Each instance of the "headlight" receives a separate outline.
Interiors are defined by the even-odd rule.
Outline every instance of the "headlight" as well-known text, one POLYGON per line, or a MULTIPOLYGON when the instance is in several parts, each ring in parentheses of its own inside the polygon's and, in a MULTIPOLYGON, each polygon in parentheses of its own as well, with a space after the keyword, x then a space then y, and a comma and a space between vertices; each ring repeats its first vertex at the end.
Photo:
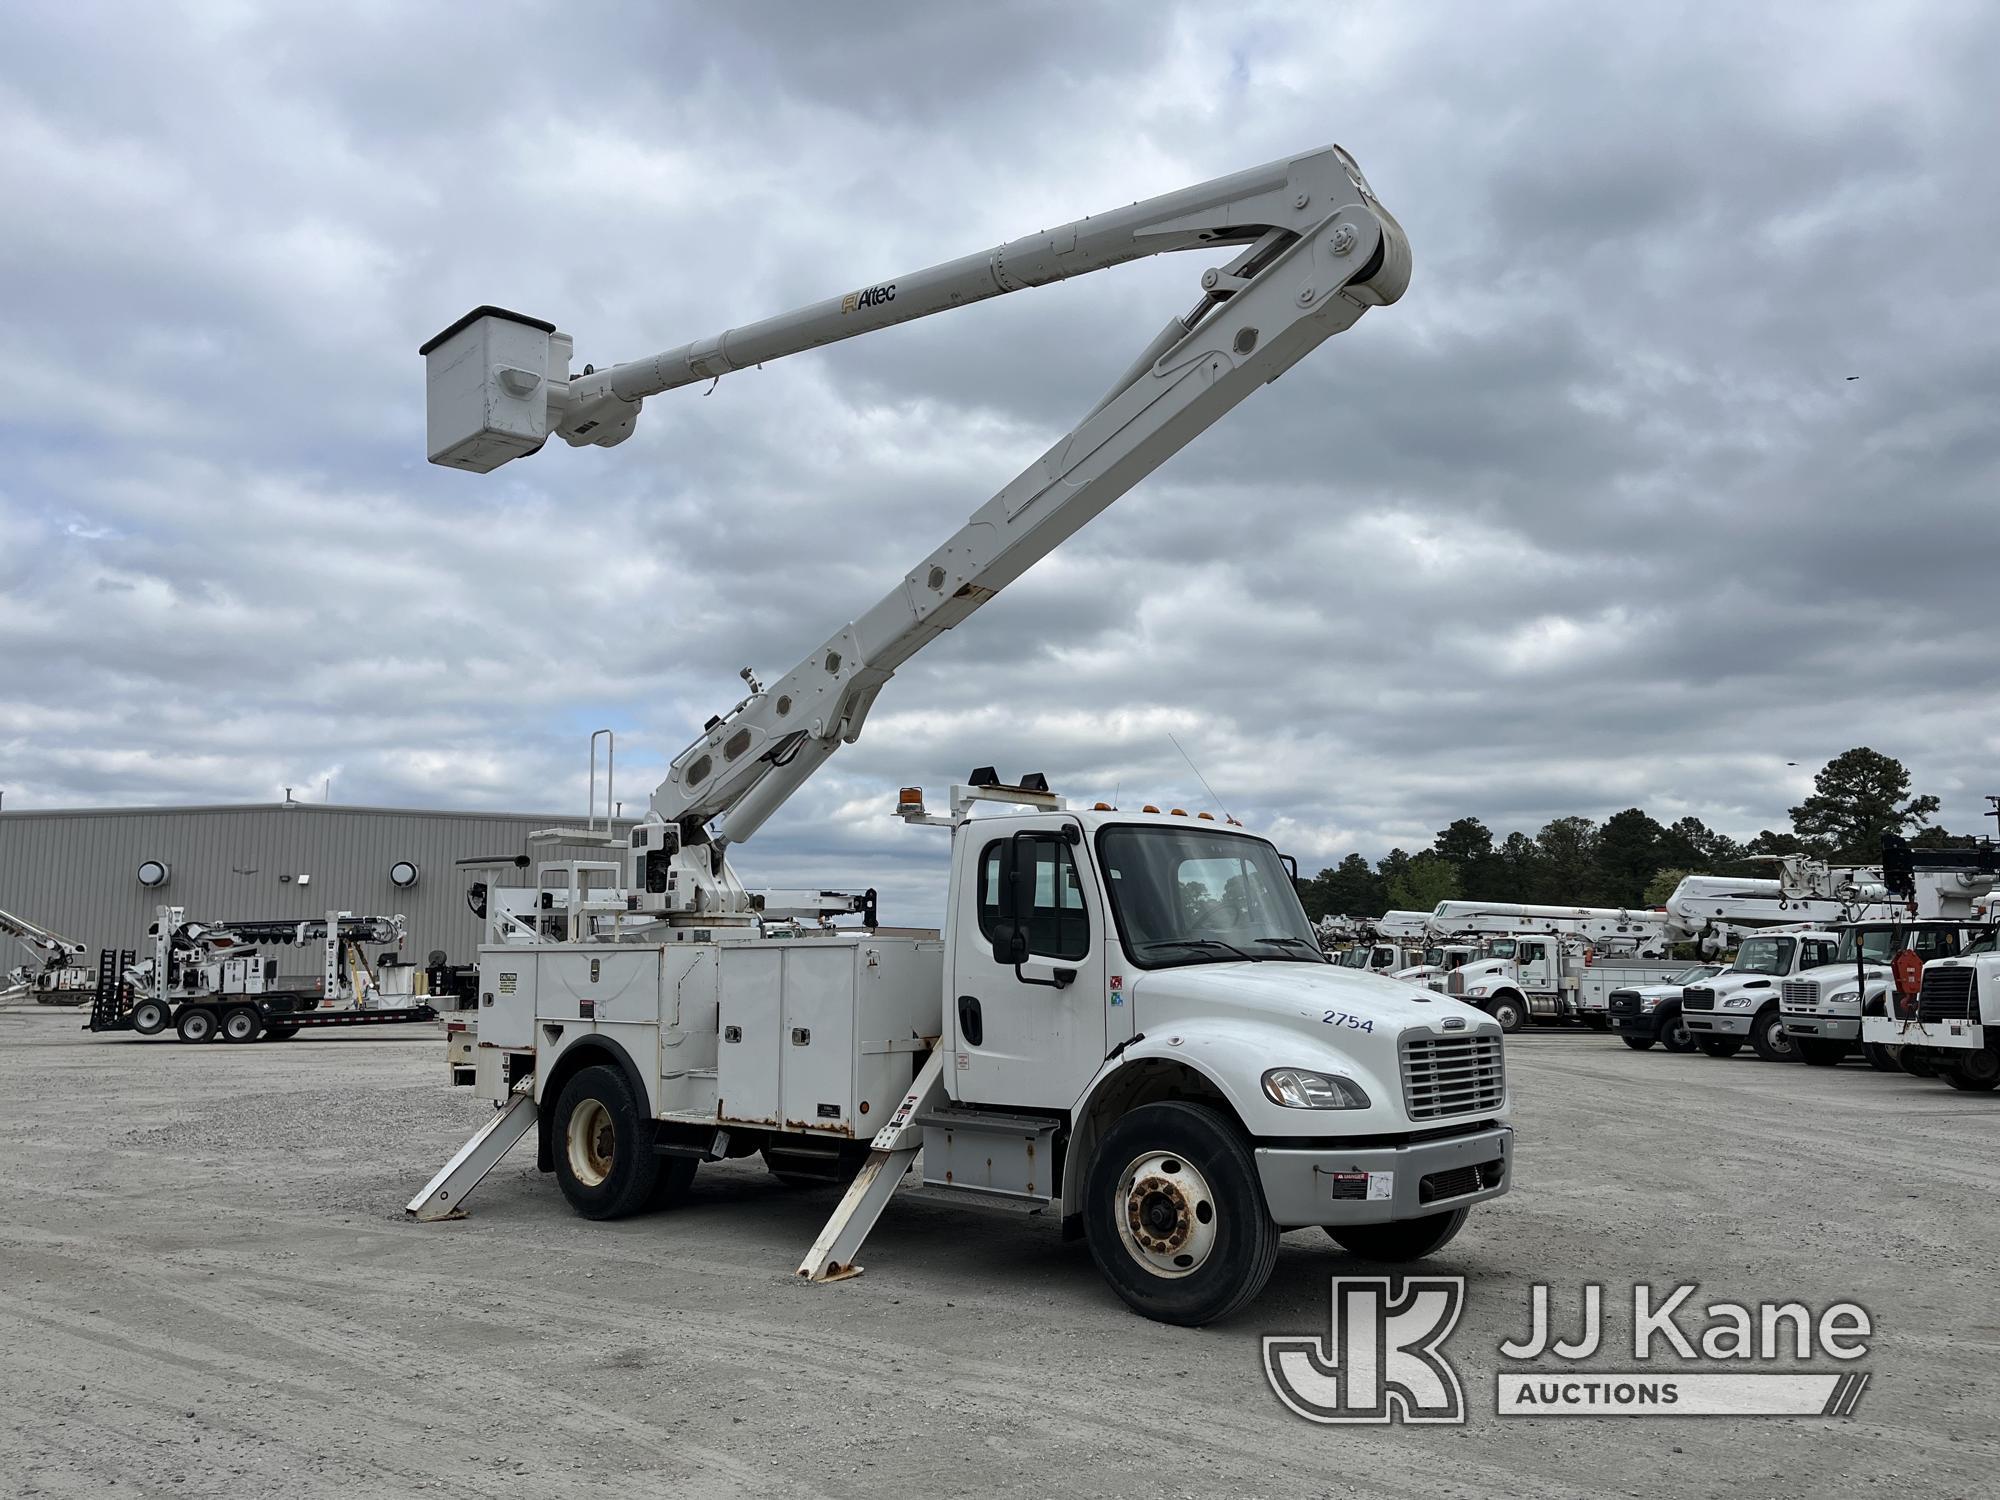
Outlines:
POLYGON ((1658 1003, 1658 997, 1641 997, 1639 1007, 1641 1011, 1649 1011, 1656 1007, 1658 1003))
POLYGON ((1464 993, 1469 996, 1474 997, 1484 997, 1488 992, 1488 987, 1483 985, 1468 988, 1464 993))
POLYGON ((1749 1008, 1753 997, 1747 994, 1727 997, 1721 1002, 1723 1008, 1736 1009, 1749 1008))
POLYGON ((1364 1091, 1350 1079, 1337 1075, 1325 1075, 1296 1069, 1284 1068, 1267 1071, 1262 1078, 1263 1091, 1272 1102, 1283 1107, 1310 1109, 1361 1109, 1369 1107, 1369 1101, 1364 1091))
POLYGON ((1835 993, 1828 997, 1825 1003, 1830 1006, 1850 1004, 1856 1001, 1859 993, 1857 989, 1850 988, 1835 993))

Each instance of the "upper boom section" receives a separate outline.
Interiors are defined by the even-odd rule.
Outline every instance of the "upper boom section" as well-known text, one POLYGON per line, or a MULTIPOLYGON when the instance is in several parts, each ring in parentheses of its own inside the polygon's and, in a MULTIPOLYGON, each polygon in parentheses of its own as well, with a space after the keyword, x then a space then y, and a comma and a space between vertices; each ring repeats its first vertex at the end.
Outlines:
POLYGON ((551 434, 575 445, 613 446, 629 437, 647 396, 1028 287, 1053 282, 1163 252, 1253 243, 1274 229, 1295 232, 1325 216, 1330 205, 1353 197, 1374 200, 1353 158, 1336 146, 1303 156, 1282 160, 1007 242, 985 251, 884 280, 639 360, 572 375, 573 341, 546 322, 492 306, 476 308, 421 346, 428 366, 428 449, 431 462, 481 473, 539 449, 551 434))

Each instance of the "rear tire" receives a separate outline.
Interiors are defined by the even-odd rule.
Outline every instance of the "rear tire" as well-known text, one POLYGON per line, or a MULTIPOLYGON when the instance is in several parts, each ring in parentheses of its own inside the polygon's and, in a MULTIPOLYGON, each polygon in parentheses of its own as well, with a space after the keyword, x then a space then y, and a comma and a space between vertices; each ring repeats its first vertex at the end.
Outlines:
POLYGON ((1674 1054, 1687 1054, 1695 1051, 1695 1038, 1679 1011, 1659 1021, 1659 1040, 1667 1052, 1674 1054))
POLYGON ((1271 1277, 1280 1234, 1269 1215, 1252 1155, 1232 1122, 1211 1108, 1181 1100, 1141 1105, 1115 1122, 1105 1134, 1089 1170, 1083 1219, 1092 1258, 1119 1297, 1141 1315, 1180 1326, 1200 1326, 1225 1318, 1255 1298, 1271 1277))
POLYGON ((213 1040, 217 1033, 217 1020, 213 1011, 201 1006, 190 1006, 182 1010, 176 1023, 176 1029, 181 1040, 190 1043, 203 1043, 213 1040))
POLYGON ((1796 1062, 1801 1055, 1796 1040, 1784 1031, 1780 1015, 1774 1004, 1759 1012, 1751 1025, 1751 1042, 1760 1058, 1768 1062, 1796 1062))
POLYGON ((1654 1037, 1644 1036, 1627 1033, 1621 1038, 1626 1046, 1636 1051, 1642 1051, 1649 1050, 1654 1044, 1654 1037))
POLYGON ((1398 1264, 1421 1259, 1439 1250, 1459 1232, 1469 1214, 1469 1206, 1412 1220, 1382 1224, 1326 1226, 1326 1232, 1348 1252, 1364 1259, 1389 1264, 1398 1264))
POLYGON ((263 1016, 252 1006, 235 1006, 223 1013, 220 1024, 220 1032, 223 1040, 233 1044, 244 1044, 256 1041, 264 1029, 263 1016))
POLYGON ((628 1216, 650 1206, 656 1194, 662 1160, 653 1149, 656 1132, 652 1121, 643 1117, 621 1072, 614 1066, 599 1065, 583 1068, 563 1086, 551 1124, 551 1145, 558 1184, 573 1208, 587 1219, 606 1220, 628 1216))
POLYGON ((151 998, 143 998, 135 1004, 130 1013, 131 1027, 137 1034, 151 1036, 165 1030, 172 1020, 170 1008, 162 1001, 151 998))
POLYGON ((1742 1047, 1742 1040, 1732 1036, 1708 1035, 1698 1035, 1694 1038, 1697 1049, 1706 1056, 1713 1058, 1727 1058, 1736 1054, 1742 1047))
POLYGON ((1796 1045, 1803 1060, 1808 1066, 1823 1067, 1835 1067, 1845 1060, 1849 1047, 1845 1042, 1817 1038, 1795 1037, 1796 1045))

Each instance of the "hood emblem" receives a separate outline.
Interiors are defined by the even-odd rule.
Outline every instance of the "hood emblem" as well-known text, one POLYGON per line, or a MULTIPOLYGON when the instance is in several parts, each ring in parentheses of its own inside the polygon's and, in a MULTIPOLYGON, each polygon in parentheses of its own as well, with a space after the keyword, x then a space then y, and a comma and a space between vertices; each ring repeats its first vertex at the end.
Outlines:
POLYGON ((1451 1031, 1462 1030, 1466 1028, 1467 1022, 1463 1017, 1451 1016, 1443 1019, 1442 1024, 1443 1029, 1451 1031))

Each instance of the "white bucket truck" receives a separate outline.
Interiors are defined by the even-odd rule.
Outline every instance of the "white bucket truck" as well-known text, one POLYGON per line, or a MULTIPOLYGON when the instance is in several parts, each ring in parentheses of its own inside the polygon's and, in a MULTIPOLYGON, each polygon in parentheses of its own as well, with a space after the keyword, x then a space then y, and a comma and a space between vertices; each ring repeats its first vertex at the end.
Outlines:
POLYGON ((941 938, 799 924, 743 888, 726 852, 752 834, 861 724, 896 668, 995 594, 1234 405, 1407 284, 1408 245, 1346 154, 1332 147, 1054 229, 635 363, 572 375, 569 340, 544 323, 482 308, 428 343, 431 458, 482 473, 559 435, 574 444, 622 442, 646 396, 887 325, 1157 252, 1222 247, 1194 311, 1167 324, 1090 414, 863 613, 767 688, 745 673, 751 691, 675 759, 616 868, 544 882, 531 940, 483 948, 473 1074, 502 1111, 409 1205, 417 1218, 449 1215, 510 1144, 536 1129, 539 1161, 586 1216, 624 1215, 685 1184, 699 1162, 762 1152, 783 1171, 860 1169, 799 1273, 816 1281, 851 1275, 863 1239, 920 1153, 924 1182, 995 1200, 1055 1207, 1124 1301, 1147 1316, 1194 1325, 1224 1316, 1256 1296, 1271 1271, 1281 1231, 1319 1225, 1352 1252, 1393 1262, 1426 1255, 1456 1234, 1470 1206, 1507 1190, 1512 1143, 1499 1027, 1477 1011, 1424 990, 1327 964, 1281 858, 1267 841, 1212 819, 1067 806, 1038 781, 974 774, 937 813, 910 787, 897 804, 906 821, 948 827, 954 848, 941 938))
MULTIPOLYGON (((2000 1086, 2000 956, 1996 955, 1993 894, 2000 881, 2000 848, 1988 842, 1973 848, 1912 850, 1901 839, 1885 839, 1884 875, 1890 890, 1916 913, 1946 919, 1945 929, 1932 940, 1930 953, 1911 944, 1888 961, 1892 980, 1879 1011, 1871 1007, 1862 1019, 1861 1038, 1869 1046, 1890 1049, 1907 1071, 1940 1075, 1955 1089, 1980 1093, 2000 1086), (1950 927, 1951 918, 1980 926, 1950 927)), ((1925 921, 1919 930, 1939 925, 1925 921)))
POLYGON ((1698 1050, 1711 1057, 1731 1057, 1748 1041, 1766 1061, 1795 1061, 1799 1055, 1796 1042, 1783 1025, 1780 1003, 1783 981, 1831 963, 1838 949, 1839 932, 1812 928, 1780 929, 1770 927, 1743 940, 1729 968, 1708 981, 1684 989, 1681 1016, 1698 1050))

